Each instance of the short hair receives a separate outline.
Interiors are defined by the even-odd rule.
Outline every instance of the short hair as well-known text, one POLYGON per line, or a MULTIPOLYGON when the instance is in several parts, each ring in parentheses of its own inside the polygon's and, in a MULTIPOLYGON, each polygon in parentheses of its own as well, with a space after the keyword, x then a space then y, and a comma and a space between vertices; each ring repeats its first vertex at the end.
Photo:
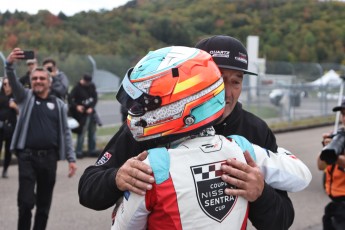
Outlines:
POLYGON ((47 69, 42 66, 38 66, 32 70, 30 74, 30 83, 31 81, 31 77, 32 73, 36 71, 41 71, 42 73, 42 71, 46 73, 47 73, 48 77, 51 83, 53 81, 52 77, 50 73, 47 69))
POLYGON ((43 66, 48 63, 52 63, 55 67, 56 65, 56 61, 54 59, 50 58, 46 58, 46 60, 45 58, 42 64, 43 66))

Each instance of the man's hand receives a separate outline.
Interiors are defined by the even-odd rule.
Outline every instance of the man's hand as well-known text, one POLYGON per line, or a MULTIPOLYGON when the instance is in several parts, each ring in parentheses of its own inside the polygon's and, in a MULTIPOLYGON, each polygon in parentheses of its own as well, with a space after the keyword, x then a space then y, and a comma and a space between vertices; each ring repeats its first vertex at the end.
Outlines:
POLYGON ((152 171, 151 167, 141 161, 145 160, 148 154, 145 150, 137 156, 129 159, 120 167, 115 178, 115 182, 118 188, 122 191, 128 190, 135 193, 139 195, 145 195, 146 190, 152 189, 152 185, 151 185, 154 181, 154 177, 150 175, 152 171))
POLYGON ((77 169, 77 167, 75 162, 70 162, 69 165, 69 171, 68 176, 69 178, 75 175, 75 173, 77 169))
POLYGON ((77 105, 76 108, 77 112, 82 113, 84 113, 85 109, 86 108, 82 105, 77 105))
POLYGON ((245 151, 244 155, 246 160, 248 164, 243 163, 234 159, 227 159, 227 165, 222 165, 222 169, 225 174, 222 175, 222 180, 227 183, 228 183, 237 187, 236 189, 232 189, 228 188, 224 190, 227 195, 241 196, 250 202, 254 201, 261 196, 262 192, 264 188, 264 178, 259 168, 251 157, 248 151, 245 151))
POLYGON ((12 64, 17 60, 23 58, 24 58, 24 56, 23 51, 19 48, 14 48, 10 54, 8 56, 6 60, 7 63, 12 64))
POLYGON ((329 144, 331 142, 332 138, 330 136, 333 134, 331 133, 323 133, 322 136, 323 140, 322 141, 322 145, 325 146, 329 144))
POLYGON ((93 112, 93 108, 88 108, 86 111, 87 114, 92 114, 93 112))
POLYGON ((339 155, 337 160, 336 163, 336 165, 337 163, 340 167, 345 168, 345 155, 339 155))

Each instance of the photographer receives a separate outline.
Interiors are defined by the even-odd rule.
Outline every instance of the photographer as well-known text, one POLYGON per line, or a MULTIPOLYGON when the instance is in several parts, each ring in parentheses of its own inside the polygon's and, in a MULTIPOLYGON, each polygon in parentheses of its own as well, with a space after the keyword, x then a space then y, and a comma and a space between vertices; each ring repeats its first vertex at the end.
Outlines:
POLYGON ((322 143, 325 147, 318 158, 317 162, 319 170, 324 170, 326 178, 325 181, 325 190, 328 195, 331 199, 331 201, 325 208, 325 212, 323 218, 323 230, 332 230, 345 229, 345 157, 344 152, 345 130, 344 132, 345 124, 345 100, 343 100, 340 106, 334 107, 333 110, 335 112, 340 111, 341 117, 342 126, 335 135, 329 133, 323 134, 323 139, 322 143))
POLYGON ((56 61, 54 59, 48 58, 44 60, 42 64, 45 69, 49 72, 53 80, 51 86, 51 93, 64 101, 67 100, 68 89, 69 85, 69 81, 65 73, 59 70, 56 65, 56 61))
POLYGON ((77 139, 76 150, 77 158, 83 158, 83 145, 86 132, 88 132, 88 154, 91 156, 97 155, 96 148, 96 125, 100 124, 99 117, 97 120, 97 114, 95 110, 96 105, 98 100, 98 97, 95 84, 92 81, 92 77, 88 74, 84 74, 83 76, 71 91, 68 98, 69 108, 70 115, 78 121, 79 125, 76 129, 71 130, 78 135, 77 139))

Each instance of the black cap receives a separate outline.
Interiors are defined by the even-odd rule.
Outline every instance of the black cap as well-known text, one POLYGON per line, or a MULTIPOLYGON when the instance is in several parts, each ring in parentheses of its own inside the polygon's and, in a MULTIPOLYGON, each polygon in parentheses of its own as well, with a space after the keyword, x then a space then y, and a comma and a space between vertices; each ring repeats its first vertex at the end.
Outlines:
POLYGON ((333 112, 340 111, 343 109, 345 109, 345 99, 343 99, 341 105, 339 106, 337 106, 333 108, 333 112))
POLYGON ((231 69, 243 71, 244 73, 252 75, 257 75, 259 74, 248 71, 248 57, 246 49, 240 41, 232 37, 224 35, 215 35, 217 36, 210 37, 202 40, 195 45, 195 47, 205 51, 209 53, 219 68, 231 69))
POLYGON ((88 74, 84 74, 83 77, 84 80, 90 82, 92 81, 92 76, 88 74))

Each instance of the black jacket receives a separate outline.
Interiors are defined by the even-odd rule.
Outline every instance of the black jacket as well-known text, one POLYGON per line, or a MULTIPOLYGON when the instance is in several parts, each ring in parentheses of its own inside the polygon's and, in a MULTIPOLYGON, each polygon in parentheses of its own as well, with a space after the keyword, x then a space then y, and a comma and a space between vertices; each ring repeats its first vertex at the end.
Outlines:
POLYGON ((27 73, 19 79, 19 80, 25 88, 29 88, 29 89, 31 88, 30 75, 30 71, 27 71, 27 73))
MULTIPOLYGON (((108 143, 103 152, 107 152, 112 155, 109 160, 103 158, 105 163, 99 166, 89 166, 84 172, 80 179, 78 191, 80 203, 89 208, 97 210, 104 210, 114 205, 115 203, 124 193, 116 187, 115 180, 115 176, 120 166, 128 159, 137 155, 143 151, 156 146, 154 142, 136 142, 133 138, 126 124, 123 124, 119 130, 108 143)), ((270 230, 282 230, 287 229, 292 225, 294 217, 294 211, 292 203, 286 192, 275 190, 266 183, 261 197, 254 202, 250 202, 249 213, 249 218, 252 223, 257 229, 270 230)), ((216 126, 217 134, 221 134, 225 136, 232 134, 237 134, 242 135, 255 144, 268 148, 272 150, 276 150, 277 146, 275 138, 272 132, 264 121, 252 114, 242 109, 242 106, 239 102, 229 117, 227 117, 223 123, 216 126)), ((102 153, 98 159, 104 157, 102 153)))
POLYGON ((87 85, 82 85, 79 81, 73 88, 68 96, 69 112, 69 114, 79 122, 79 127, 71 131, 78 133, 79 133, 81 132, 86 120, 87 115, 86 113, 86 109, 90 108, 94 109, 93 110, 95 114, 95 107, 97 103, 98 99, 98 95, 94 83, 91 82, 87 85), (76 108, 77 106, 78 105, 83 105, 85 108, 85 112, 83 113, 78 112, 76 108))
POLYGON ((17 114, 16 110, 9 107, 9 101, 14 99, 12 94, 7 96, 2 90, 0 93, 0 121, 5 122, 5 121, 9 123, 15 127, 17 120, 17 114))

